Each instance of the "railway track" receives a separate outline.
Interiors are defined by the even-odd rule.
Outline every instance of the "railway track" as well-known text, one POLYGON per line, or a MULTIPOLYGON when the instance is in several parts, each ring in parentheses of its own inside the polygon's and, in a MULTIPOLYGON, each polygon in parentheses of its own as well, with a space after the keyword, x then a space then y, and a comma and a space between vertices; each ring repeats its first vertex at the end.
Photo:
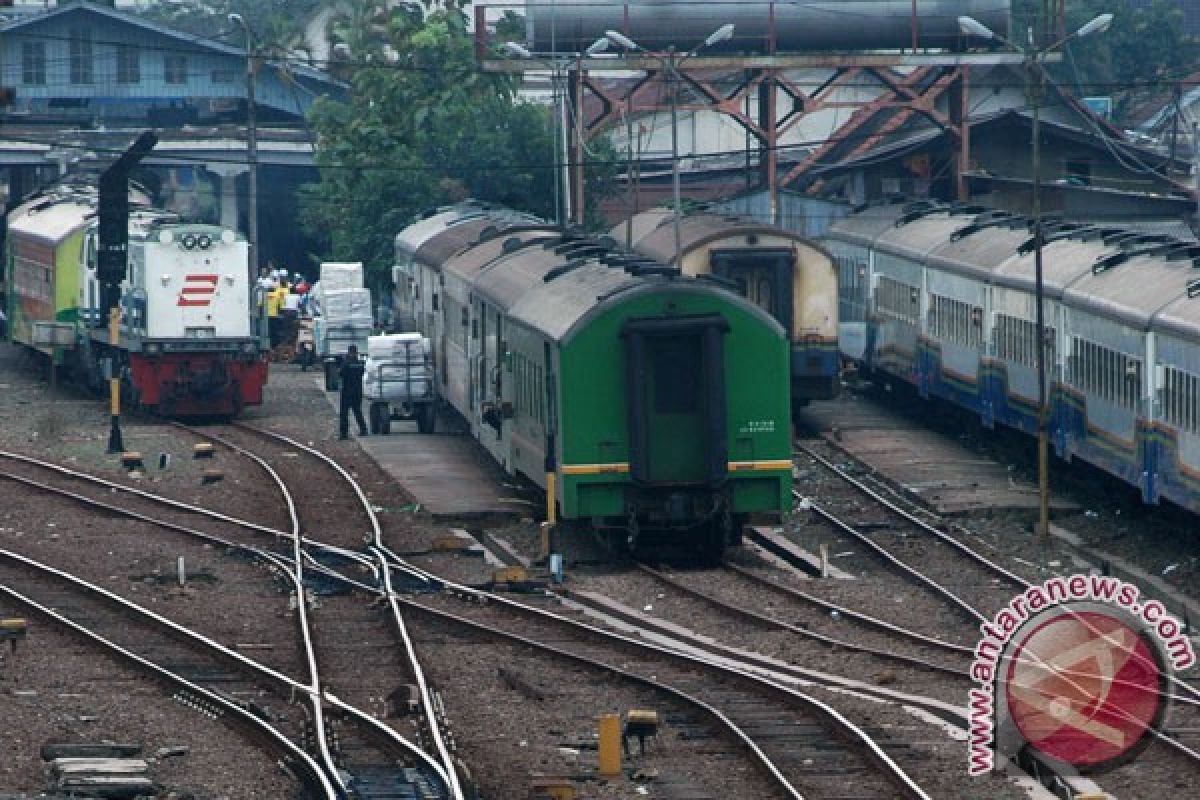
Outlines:
MULTIPOLYGON (((841 535, 848 536, 877 556, 884 569, 920 586, 963 619, 954 626, 944 611, 933 618, 948 639, 958 632, 959 640, 968 643, 979 640, 978 627, 1015 596, 1035 583, 1017 572, 1023 565, 1004 566, 946 531, 950 525, 857 465, 841 468, 834 462, 847 456, 829 444, 813 440, 798 448, 815 464, 837 478, 849 491, 830 490, 827 484, 821 483, 821 504, 795 490, 795 497, 841 535)), ((1172 673, 1168 675, 1166 693, 1174 708, 1168 729, 1151 734, 1166 748, 1192 766, 1200 766, 1200 751, 1191 742, 1200 726, 1200 688, 1172 673)), ((905 609, 906 625, 913 620, 911 609, 905 609)), ((882 581, 882 573, 871 572, 882 581)))
POLYGON ((732 664, 721 664, 715 659, 680 653, 573 620, 561 614, 461 586, 450 586, 455 595, 437 594, 404 601, 408 607, 433 615, 439 620, 470 628, 484 636, 519 642, 655 688, 687 703, 714 721, 748 751, 784 797, 827 797, 845 791, 846 781, 853 780, 856 797, 923 797, 927 796, 871 737, 826 705, 795 690, 776 685, 732 664))
POLYGON ((25 468, 44 470, 58 481, 89 486, 92 495, 119 494, 121 501, 139 507, 136 511, 120 503, 19 476, 11 478, 40 491, 57 493, 107 513, 115 513, 231 548, 243 548, 291 579, 293 603, 309 678, 294 685, 304 687, 310 702, 309 725, 293 738, 320 754, 323 769, 340 792, 361 798, 388 797, 400 786, 414 787, 422 797, 454 797, 446 765, 450 759, 431 758, 404 728, 420 727, 417 714, 388 727, 375 720, 390 715, 385 700, 397 687, 379 685, 380 676, 404 675, 411 648, 397 647, 392 622, 357 597, 329 595, 316 603, 312 602, 330 585, 320 577, 331 561, 339 565, 352 564, 360 572, 379 574, 368 557, 305 541, 300 535, 296 503, 286 484, 264 459, 243 453, 257 459, 279 487, 292 531, 280 531, 90 476, 80 472, 28 458, 17 459, 25 468), (175 517, 198 518, 242 533, 267 537, 274 550, 254 548, 172 520, 160 520, 144 512, 148 504, 175 517), (323 607, 325 613, 311 614, 310 605, 323 607), (375 684, 363 676, 376 675, 375 684), (327 665, 318 670, 318 659, 327 665))
POLYGON ((336 798, 334 788, 317 761, 294 743, 304 740, 307 717, 292 699, 307 692, 304 685, 97 586, 9 550, 0 550, 0 590, 9 600, 70 629, 169 686, 174 700, 211 717, 225 716, 249 737, 276 754, 314 797, 336 798))

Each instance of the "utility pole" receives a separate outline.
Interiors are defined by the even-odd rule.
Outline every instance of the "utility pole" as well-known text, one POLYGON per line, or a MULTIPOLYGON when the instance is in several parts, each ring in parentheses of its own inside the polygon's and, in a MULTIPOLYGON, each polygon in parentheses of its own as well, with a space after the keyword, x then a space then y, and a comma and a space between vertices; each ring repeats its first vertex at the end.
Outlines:
POLYGON ((247 239, 249 246, 249 279, 252 286, 257 277, 258 245, 258 224, 257 203, 258 199, 256 101, 255 93, 256 87, 257 56, 255 52, 253 32, 244 18, 239 13, 229 13, 228 17, 229 21, 240 25, 245 32, 246 48, 247 124, 248 199, 247 239))

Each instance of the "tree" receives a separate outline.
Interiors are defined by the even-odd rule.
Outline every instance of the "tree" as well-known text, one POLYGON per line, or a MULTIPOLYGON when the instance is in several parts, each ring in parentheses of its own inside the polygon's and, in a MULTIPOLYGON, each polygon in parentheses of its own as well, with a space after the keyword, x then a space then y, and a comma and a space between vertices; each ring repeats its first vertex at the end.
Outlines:
MULTIPOLYGON (((301 213, 310 228, 329 231, 328 249, 333 258, 364 261, 373 286, 386 284, 394 237, 422 209, 470 197, 495 202, 548 217, 553 217, 554 150, 549 109, 544 106, 521 101, 516 98, 517 81, 510 76, 482 73, 476 65, 464 13, 456 6, 427 13, 391 13, 378 36, 363 37, 348 64, 351 95, 346 104, 320 99, 309 115, 320 140, 317 158, 321 181, 302 190, 301 213)), ((595 145, 593 154, 606 159, 604 144, 595 145)))
POLYGON ((1178 4, 1157 0, 1146 6, 1136 8, 1103 0, 1088 0, 1069 6, 1066 29, 1072 32, 1101 13, 1114 13, 1114 19, 1108 31, 1071 42, 1064 63, 1053 71, 1057 78, 1083 95, 1108 95, 1114 98, 1114 116, 1119 119, 1149 95, 1159 92, 1163 86, 1183 78, 1193 70, 1198 54, 1196 42, 1182 31, 1183 14, 1178 4))

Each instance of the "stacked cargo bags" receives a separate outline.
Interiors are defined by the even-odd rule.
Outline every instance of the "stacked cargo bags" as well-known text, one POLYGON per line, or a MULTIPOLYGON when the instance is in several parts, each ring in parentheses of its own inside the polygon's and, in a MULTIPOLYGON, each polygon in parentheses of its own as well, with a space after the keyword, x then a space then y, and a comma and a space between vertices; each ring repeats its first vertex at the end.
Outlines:
POLYGON ((318 354, 322 356, 343 356, 352 343, 362 351, 373 327, 371 292, 363 287, 363 267, 361 263, 327 263, 321 264, 320 279, 313 287, 309 306, 317 316, 314 327, 314 337, 318 354))
POLYGON ((417 333, 404 333, 369 337, 364 377, 364 397, 369 400, 401 403, 418 402, 431 399, 432 379, 430 340, 417 333))

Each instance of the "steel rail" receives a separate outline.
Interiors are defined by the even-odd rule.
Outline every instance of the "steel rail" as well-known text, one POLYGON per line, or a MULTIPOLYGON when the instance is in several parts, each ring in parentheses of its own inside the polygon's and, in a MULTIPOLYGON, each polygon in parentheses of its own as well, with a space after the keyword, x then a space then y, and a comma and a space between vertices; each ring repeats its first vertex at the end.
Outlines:
MULTIPOLYGON (((1034 584, 996 564, 960 541, 914 516, 873 490, 806 446, 797 442, 796 447, 858 490, 922 530, 933 535, 995 574, 999 575, 1027 590, 1033 588, 1034 584)), ((834 517, 810 500, 811 507, 821 517, 866 545, 885 558, 976 617, 981 623, 987 621, 980 613, 946 589, 890 554, 872 540, 834 517)), ((1168 681, 1196 700, 1200 700, 1200 689, 1173 674, 1168 674, 1168 681)), ((793 496, 799 499, 803 497, 802 493, 793 489, 793 496)), ((1173 695, 1171 699, 1183 699, 1173 695)))
POLYGON ((944 641, 916 631, 912 631, 894 624, 856 610, 830 602, 818 597, 786 585, 780 584, 758 575, 739 565, 726 562, 725 567, 746 579, 768 588, 794 597, 828 611, 835 611, 840 615, 897 636, 909 639, 916 643, 963 655, 973 655, 973 648, 944 641))
MULTIPOLYGON (((0 472, 0 478, 7 478, 40 490, 65 496, 87 505, 191 536, 227 548, 245 551, 271 564, 291 581, 297 598, 304 597, 300 579, 285 558, 278 554, 226 539, 216 535, 152 517, 79 494, 62 488, 40 483, 25 477, 0 472)), ((441 774, 441 767, 420 746, 388 728, 383 728, 369 715, 339 699, 333 698, 332 702, 343 713, 354 717, 362 724, 383 734, 393 742, 425 762, 436 772, 441 774)), ((347 556, 369 567, 376 573, 377 568, 360 554, 346 552, 347 556)), ((315 570, 344 579, 340 574, 331 572, 318 563, 313 561, 315 570)), ((377 587, 361 584, 355 584, 369 593, 378 591, 377 587)), ((308 691, 311 700, 316 701, 317 688, 311 686, 308 691)), ((234 651, 236 655, 255 664, 263 665, 234 651)), ((334 697, 322 692, 321 697, 328 699, 334 697)), ((302 553, 306 560, 311 559, 307 552, 302 553)))
POLYGON ((789 632, 837 648, 866 654, 963 678, 970 678, 967 670, 930 663, 918 657, 893 652, 836 638, 757 612, 728 603, 701 590, 688 586, 645 564, 637 564, 638 569, 671 587, 683 593, 718 607, 729 613, 745 617, 761 624, 789 632))
POLYGON ((810 457, 838 475, 849 484, 912 524, 929 533, 993 573, 1025 589, 1031 588, 1033 584, 1000 565, 993 562, 960 541, 918 518, 845 472, 806 445, 797 442, 795 446, 810 457))
MULTIPOLYGON (((975 621, 982 624, 988 621, 984 615, 960 597, 895 556, 870 538, 819 505, 809 499, 809 508, 829 524, 858 541, 895 568, 942 597, 975 621)), ((793 496, 797 499, 804 499, 803 493, 793 489, 793 496)))
MULTIPOLYGON (((431 692, 415 648, 397 605, 394 601, 395 594, 391 589, 389 569, 383 568, 380 572, 395 627, 403 643, 420 692, 425 718, 441 761, 445 768, 442 774, 453 797, 457 800, 464 800, 465 796, 433 705, 431 692)), ((235 423, 235 427, 263 436, 285 442, 323 461, 340 475, 353 490, 360 502, 372 528, 372 542, 375 547, 382 547, 382 532, 377 515, 358 482, 337 462, 322 452, 281 434, 244 424, 235 423)), ((381 563, 386 564, 381 555, 381 563)))
MULTIPOLYGON (((817 699, 766 679, 753 672, 736 668, 708 659, 601 629, 511 600, 498 594, 483 591, 450 581, 444 581, 446 588, 460 594, 515 609, 518 613, 542 617, 556 623, 585 630, 591 635, 617 641, 637 649, 646 649, 664 656, 683 660, 733 674, 789 694, 802 703, 818 709, 855 740, 866 752, 867 756, 892 777, 893 782, 911 798, 929 798, 923 789, 864 731, 831 707, 817 699)), ((406 562, 394 553, 381 548, 398 567, 420 574, 426 572, 406 562)), ((405 604, 436 613, 442 613, 404 599, 405 604)), ((777 767, 768 760, 770 770, 777 771, 777 767)))
POLYGON ((310 755, 269 724, 238 704, 204 687, 175 674, 147 659, 112 642, 70 619, 7 586, 0 584, 0 591, 14 601, 52 620, 167 681, 204 698, 240 719, 242 723, 251 726, 297 763, 303 766, 306 779, 301 779, 327 800, 340 800, 340 796, 329 782, 323 770, 310 755))
MULTIPOLYGON (((150 621, 159 627, 164 628, 192 644, 214 652, 226 659, 236 662, 252 673, 261 675, 282 685, 293 693, 297 692, 311 696, 311 689, 303 684, 209 638, 128 600, 104 588, 71 574, 9 550, 0 549, 1 557, 86 590, 125 610, 150 621)), ((170 672, 139 656, 93 634, 94 638, 117 650, 152 666, 166 675, 170 672)), ((83 631, 83 627, 64 617, 54 616, 83 631)), ((209 690, 198 687, 206 696, 215 694, 209 690)))

